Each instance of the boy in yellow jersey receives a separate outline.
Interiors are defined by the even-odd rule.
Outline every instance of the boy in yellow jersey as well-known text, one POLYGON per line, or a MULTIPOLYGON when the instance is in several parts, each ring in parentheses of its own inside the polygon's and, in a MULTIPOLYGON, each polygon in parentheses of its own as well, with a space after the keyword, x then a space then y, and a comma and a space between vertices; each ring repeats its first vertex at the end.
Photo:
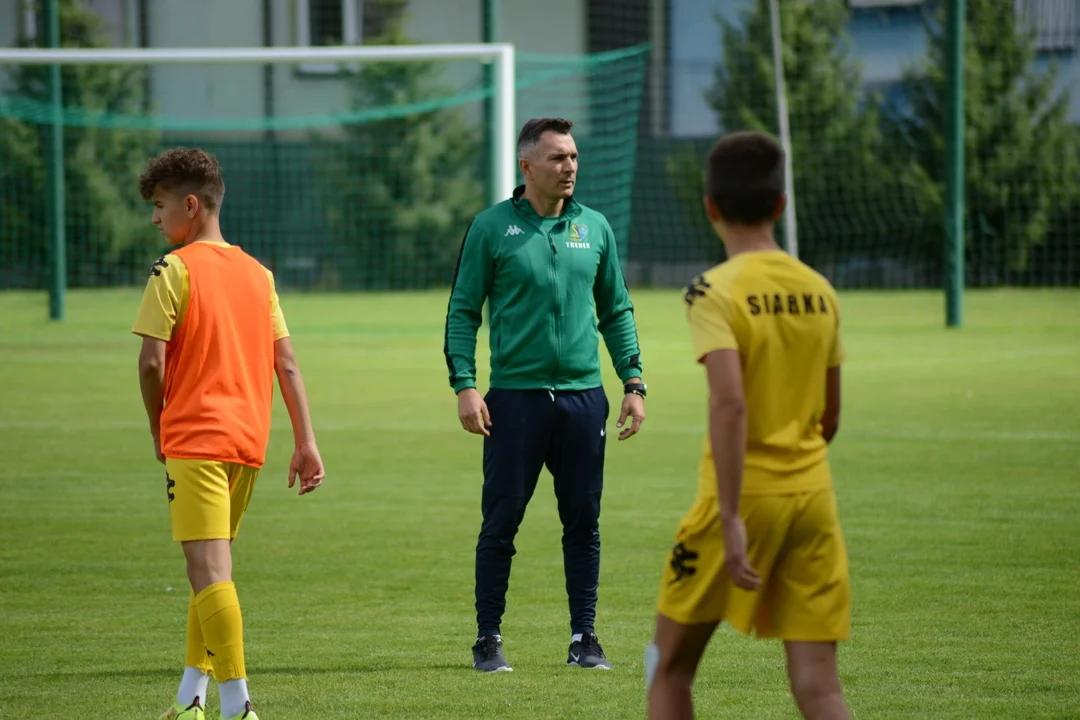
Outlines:
POLYGON ((144 338, 139 358, 140 384, 157 459, 164 464, 173 540, 182 543, 191 589, 187 627, 186 666, 174 706, 161 715, 161 720, 201 720, 211 669, 217 682, 224 720, 258 720, 251 706, 246 679, 240 606, 232 575, 231 549, 264 459, 269 436, 275 373, 294 429, 295 449, 289 471, 289 488, 299 476, 301 496, 320 486, 325 473, 314 438, 305 390, 270 272, 249 255, 222 239, 218 216, 225 189, 216 159, 201 150, 178 148, 153 159, 139 181, 143 197, 154 202, 153 222, 175 249, 154 263, 132 332, 144 338))
POLYGON ((709 419, 696 500, 679 527, 663 576, 654 638, 645 655, 649 719, 675 720, 692 717, 691 686, 701 657, 716 626, 725 620, 739 631, 784 641, 791 690, 802 716, 814 720, 849 719, 837 672, 836 642, 850 637, 850 599, 848 566, 827 457, 827 446, 837 432, 840 409, 840 367, 844 354, 839 332, 839 308, 835 292, 826 279, 776 246, 772 229, 784 206, 784 150, 763 133, 745 132, 722 136, 708 156, 706 212, 727 251, 728 260, 696 278, 684 294, 695 360, 705 366, 709 391, 709 419))

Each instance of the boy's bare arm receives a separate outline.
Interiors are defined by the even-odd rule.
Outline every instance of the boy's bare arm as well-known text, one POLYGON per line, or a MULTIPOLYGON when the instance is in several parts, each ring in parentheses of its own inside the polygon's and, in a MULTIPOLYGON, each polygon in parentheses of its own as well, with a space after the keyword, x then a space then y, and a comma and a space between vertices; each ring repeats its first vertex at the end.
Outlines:
POLYGON ((295 449, 289 472, 289 487, 293 488, 296 476, 300 477, 300 494, 302 495, 313 490, 319 486, 325 476, 323 464, 317 448, 306 392, 299 366, 290 339, 286 337, 275 342, 275 370, 283 399, 289 414, 294 434, 295 449))
POLYGON ((733 582, 744 589, 754 589, 760 584, 761 578, 748 559, 746 529, 739 510, 742 486, 747 433, 745 396, 743 391, 742 372, 738 351, 733 349, 711 351, 704 359, 709 387, 709 433, 717 484, 721 524, 724 538, 725 562, 733 582))
POLYGON ((164 462, 164 457, 161 450, 160 420, 164 405, 165 385, 164 381, 165 369, 165 353, 166 343, 160 339, 144 336, 138 362, 141 393, 148 419, 155 450, 155 455, 159 461, 164 462))
POLYGON ((746 440, 745 403, 738 352, 734 350, 719 350, 710 353, 705 358, 709 391, 709 434, 717 482, 721 517, 738 517, 741 492, 746 440))

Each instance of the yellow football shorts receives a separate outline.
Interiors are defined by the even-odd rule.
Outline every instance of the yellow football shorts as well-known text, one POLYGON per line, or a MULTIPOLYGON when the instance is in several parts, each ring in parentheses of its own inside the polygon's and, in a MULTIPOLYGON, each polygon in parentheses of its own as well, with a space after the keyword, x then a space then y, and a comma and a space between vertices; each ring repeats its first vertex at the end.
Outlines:
POLYGON ((676 535, 676 543, 668 555, 658 605, 659 613, 681 624, 692 625, 726 621, 743 633, 792 641, 838 641, 850 638, 850 587, 847 555, 832 488, 788 495, 743 496, 740 509, 748 532, 748 558, 763 580, 754 592, 738 588, 731 580, 724 563, 724 544, 716 499, 696 503, 684 519, 676 535))
POLYGON ((239 464, 208 460, 166 458, 166 482, 173 538, 177 542, 218 539, 234 539, 237 534, 260 470, 239 464))

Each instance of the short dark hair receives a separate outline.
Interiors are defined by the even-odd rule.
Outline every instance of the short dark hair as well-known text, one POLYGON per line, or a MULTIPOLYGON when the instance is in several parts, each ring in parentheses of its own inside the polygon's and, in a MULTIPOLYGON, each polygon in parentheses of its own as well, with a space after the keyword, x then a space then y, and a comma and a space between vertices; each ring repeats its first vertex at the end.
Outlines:
POLYGON ((785 153, 780 144, 767 133, 753 131, 744 131, 724 135, 714 145, 708 154, 706 174, 706 192, 725 221, 746 224, 759 224, 772 221, 785 191, 785 153))
POLYGON ((538 117, 531 119, 524 124, 518 136, 517 147, 518 158, 522 157, 533 149, 545 132, 550 131, 560 134, 570 134, 574 122, 563 118, 547 117, 538 117))
POLYGON ((210 154, 202 150, 179 147, 167 151, 152 159, 139 179, 140 193, 145 200, 149 200, 158 186, 170 191, 190 192, 197 195, 208 211, 215 212, 221 207, 225 189, 218 161, 210 154))

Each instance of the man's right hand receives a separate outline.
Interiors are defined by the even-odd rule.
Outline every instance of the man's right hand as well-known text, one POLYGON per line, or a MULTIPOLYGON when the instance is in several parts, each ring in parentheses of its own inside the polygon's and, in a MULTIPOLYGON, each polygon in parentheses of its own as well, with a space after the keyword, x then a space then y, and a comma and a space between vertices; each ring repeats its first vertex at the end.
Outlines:
POLYGON ((487 405, 478 390, 474 388, 468 388, 461 391, 458 395, 458 411, 459 419, 463 428, 470 433, 479 434, 486 436, 491 436, 487 428, 492 425, 487 405))

